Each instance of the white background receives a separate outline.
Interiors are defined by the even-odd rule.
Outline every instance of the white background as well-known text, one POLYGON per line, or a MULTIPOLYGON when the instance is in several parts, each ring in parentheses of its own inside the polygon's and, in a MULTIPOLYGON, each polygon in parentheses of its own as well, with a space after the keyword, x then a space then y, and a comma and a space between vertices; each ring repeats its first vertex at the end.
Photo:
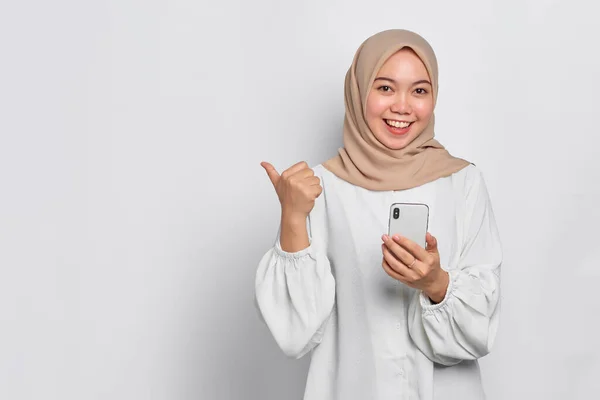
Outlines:
POLYGON ((309 360, 287 360, 258 318, 252 302, 255 267, 276 237, 280 206, 260 162, 270 160, 280 171, 303 159, 313 166, 333 156, 341 142, 343 110, 343 77, 359 44, 371 34, 390 28, 408 28, 425 36, 437 52, 440 68, 440 95, 437 110, 437 137, 454 154, 476 163, 486 177, 504 244, 502 322, 494 352, 481 362, 488 399, 593 399, 600 389, 598 236, 600 189, 597 118, 600 60, 597 49, 597 4, 584 1, 450 1, 272 0, 200 2, 188 0, 20 1, 0 4, 0 399, 301 399, 309 360))

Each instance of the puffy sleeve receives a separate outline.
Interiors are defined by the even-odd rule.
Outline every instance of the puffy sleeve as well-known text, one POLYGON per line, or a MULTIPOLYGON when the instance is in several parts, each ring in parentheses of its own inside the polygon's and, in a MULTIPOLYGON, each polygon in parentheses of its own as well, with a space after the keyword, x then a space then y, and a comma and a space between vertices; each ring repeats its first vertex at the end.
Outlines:
POLYGON ((488 192, 480 171, 475 166, 469 166, 466 175, 462 197, 457 200, 463 203, 457 216, 463 221, 457 221, 460 249, 457 264, 448 269, 450 281, 445 297, 439 304, 433 304, 423 292, 417 292, 411 302, 409 309, 409 332, 417 347, 430 359, 434 362, 446 365, 453 365, 465 360, 473 360, 484 356, 490 352, 498 328, 500 301, 500 272, 502 260, 501 244, 488 192))
POLYGON ((320 233, 315 235, 315 226, 311 226, 311 222, 322 212, 321 196, 316 201, 315 208, 307 220, 310 244, 306 249, 292 253, 286 252, 281 248, 279 240, 280 234, 279 230, 274 246, 267 251, 259 262, 255 280, 255 303, 263 320, 266 324, 278 345, 287 356, 299 359, 317 346, 321 341, 334 304, 335 296, 335 281, 320 233))

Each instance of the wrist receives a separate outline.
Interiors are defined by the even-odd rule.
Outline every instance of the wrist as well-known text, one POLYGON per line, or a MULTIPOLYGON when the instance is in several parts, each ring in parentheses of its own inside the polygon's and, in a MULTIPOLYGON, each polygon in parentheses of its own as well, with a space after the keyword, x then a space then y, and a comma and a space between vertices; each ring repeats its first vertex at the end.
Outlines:
POLYGON ((307 216, 303 214, 290 212, 282 211, 281 216, 281 220, 282 224, 292 227, 298 227, 305 226, 307 216))
POLYGON ((446 296, 446 294, 449 284, 449 274, 445 271, 440 269, 440 273, 437 279, 433 282, 431 286, 424 291, 424 292, 435 305, 442 302, 446 296))
POLYGON ((297 252, 306 248, 310 245, 305 215, 291 214, 282 213, 280 243, 282 250, 291 253, 297 252))

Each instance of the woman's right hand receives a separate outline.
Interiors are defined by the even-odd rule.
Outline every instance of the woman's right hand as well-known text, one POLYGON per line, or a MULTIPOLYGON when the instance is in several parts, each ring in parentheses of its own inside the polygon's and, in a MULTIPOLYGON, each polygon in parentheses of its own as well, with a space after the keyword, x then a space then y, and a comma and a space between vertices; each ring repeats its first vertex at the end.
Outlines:
POLYGON ((266 171, 274 187, 279 199, 282 210, 282 214, 285 218, 296 219, 305 219, 314 207, 315 201, 323 191, 319 178, 315 176, 313 171, 306 162, 302 161, 292 166, 286 170, 280 175, 270 163, 262 161, 261 165, 266 171))

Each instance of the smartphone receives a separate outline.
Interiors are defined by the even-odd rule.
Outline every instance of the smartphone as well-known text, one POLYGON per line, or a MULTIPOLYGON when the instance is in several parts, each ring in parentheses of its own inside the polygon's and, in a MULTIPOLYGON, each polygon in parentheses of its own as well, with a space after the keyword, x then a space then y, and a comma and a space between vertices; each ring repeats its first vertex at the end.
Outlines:
POLYGON ((425 248, 426 246, 426 235, 428 228, 429 208, 426 204, 416 203, 393 203, 390 208, 388 228, 388 234, 391 238, 395 233, 405 237, 425 248))

